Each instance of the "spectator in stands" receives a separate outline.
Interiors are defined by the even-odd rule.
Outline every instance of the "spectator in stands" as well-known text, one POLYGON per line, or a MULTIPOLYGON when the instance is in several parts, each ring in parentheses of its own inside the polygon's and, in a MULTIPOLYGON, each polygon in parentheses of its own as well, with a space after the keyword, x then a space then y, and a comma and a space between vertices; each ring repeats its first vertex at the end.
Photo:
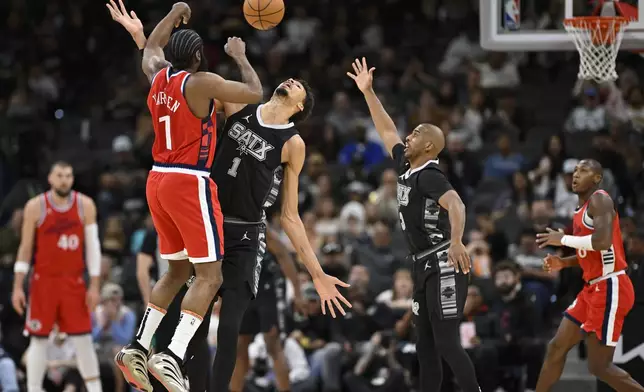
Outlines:
POLYGON ((514 256, 514 260, 521 269, 522 284, 527 293, 531 293, 535 295, 535 305, 542 316, 550 302, 550 299, 554 292, 556 282, 558 276, 558 272, 547 272, 543 270, 543 260, 546 256, 547 252, 538 248, 535 240, 536 236, 536 232, 530 228, 523 230, 520 237, 518 250, 514 256))
MULTIPOLYGON (((272 391, 273 384, 271 370, 273 368, 271 358, 268 354, 262 334, 257 334, 254 340, 248 348, 251 368, 251 375, 243 392, 261 392, 272 391)), ((314 380, 310 379, 310 368, 304 351, 296 341, 290 337, 284 340, 284 353, 289 369, 290 392, 317 392, 317 386, 314 380)))
POLYGON ((536 167, 528 173, 528 177, 534 186, 535 195, 540 198, 547 198, 556 187, 556 179, 562 168, 566 157, 565 148, 563 144, 563 139, 558 135, 553 135, 546 140, 543 152, 536 167))
POLYGON ((497 146, 498 152, 490 156, 485 160, 483 177, 506 179, 512 176, 515 172, 519 171, 523 168, 525 161, 523 156, 519 153, 514 152, 512 149, 512 143, 508 134, 504 133, 497 138, 497 146))
POLYGON ((644 94, 641 86, 637 86, 632 88, 626 93, 627 105, 626 112, 627 118, 633 128, 637 131, 641 133, 644 131, 644 94))
POLYGON ((115 380, 115 391, 119 392, 123 392, 124 380, 121 373, 115 365, 112 358, 127 344, 133 339, 135 333, 136 323, 136 317, 134 312, 130 309, 122 304, 123 290, 120 286, 114 283, 106 283, 101 290, 101 298, 102 302, 96 308, 92 315, 92 337, 97 347, 99 361, 104 364, 110 364, 113 368, 113 372, 115 380))
POLYGON ((557 217, 567 219, 572 219, 574 213, 578 206, 578 197, 572 190, 572 175, 579 161, 571 158, 564 161, 561 173, 558 173, 555 178, 553 193, 553 206, 557 217))
POLYGON ((469 232, 471 240, 484 239, 489 246, 489 254, 493 262, 501 261, 507 257, 508 248, 509 244, 508 239, 504 233, 498 229, 489 209, 485 207, 480 207, 475 210, 476 218, 476 231, 469 232))
MULTIPOLYGON (((77 362, 75 356, 75 348, 71 341, 67 338, 67 334, 59 332, 56 326, 48 339, 47 358, 47 373, 43 383, 44 390, 57 390, 67 392, 79 391, 84 390, 84 381, 77 368, 77 362)), ((25 364, 29 349, 23 356, 23 364, 25 364)))
POLYGON ((381 145, 366 139, 367 128, 363 123, 354 121, 352 129, 352 140, 341 149, 338 158, 338 162, 346 166, 352 166, 359 162, 367 170, 383 162, 386 157, 385 153, 381 145))
POLYGON ((480 72, 480 86, 485 89, 506 88, 512 88, 517 87, 520 83, 520 76, 516 64, 509 60, 507 54, 502 52, 489 52, 487 55, 487 61, 477 65, 480 72))
POLYGON ((376 302, 382 303, 388 306, 393 312, 398 312, 402 311, 404 313, 410 309, 411 309, 413 289, 413 283, 410 270, 404 268, 400 268, 395 273, 393 279, 393 287, 380 293, 376 298, 376 302))
POLYGON ((379 293, 391 287, 393 282, 392 278, 394 274, 402 265, 402 261, 397 259, 393 252, 391 245, 391 233, 390 229, 385 222, 379 221, 374 226, 369 240, 355 243, 351 255, 352 264, 355 266, 363 266, 370 279, 370 288, 371 293, 379 293))
POLYGON ((369 195, 369 202, 375 205, 377 213, 377 217, 387 222, 396 222, 399 220, 398 215, 397 190, 397 180, 398 176, 395 170, 391 169, 387 169, 382 172, 380 183, 380 187, 369 195))
MULTIPOLYGON (((495 267, 494 280, 500 299, 490 304, 490 313, 482 316, 475 316, 476 334, 474 341, 475 346, 472 351, 482 391, 487 392, 495 391, 500 386, 500 381, 504 372, 508 371, 513 372, 519 367, 525 365, 527 372, 526 388, 534 391, 545 352, 545 342, 540 341, 537 336, 540 326, 540 319, 531 297, 521 286, 519 269, 515 264, 508 262, 502 262, 495 267)), ((523 379, 519 373, 518 380, 523 379)))
POLYGON ((367 347, 357 362, 352 371, 347 372, 344 376, 344 381, 349 391, 356 392, 370 392, 374 391, 383 392, 397 392, 407 388, 402 367, 397 361, 395 357, 395 347, 396 343, 391 332, 378 332, 373 335, 367 347))
POLYGON ((349 97, 345 91, 339 91, 334 94, 331 110, 328 113, 325 118, 326 123, 338 131, 340 138, 346 138, 350 133, 352 124, 356 123, 356 119, 360 114, 353 109, 349 97))
POLYGON ((339 226, 337 215, 337 209, 334 200, 330 197, 323 197, 317 199, 316 208, 317 221, 316 226, 316 232, 322 236, 332 236, 338 234, 339 226))
POLYGON ((321 314, 320 299, 312 283, 307 283, 301 287, 303 299, 308 302, 308 314, 300 320, 296 320, 290 336, 300 344, 309 358, 312 376, 320 382, 324 391, 335 392, 340 391, 342 357, 343 353, 343 346, 339 343, 342 339, 338 324, 331 318, 321 314))
POLYGON ((0 344, 0 390, 4 392, 19 392, 16 366, 13 360, 4 350, 0 344))
POLYGON ((345 279, 349 274, 349 264, 342 244, 333 238, 321 247, 321 259, 320 261, 324 272, 330 275, 338 277, 340 279, 345 279))
POLYGON ((471 271, 474 277, 485 279, 490 278, 492 274, 492 260, 490 256, 490 248, 487 241, 483 237, 482 233, 478 232, 470 232, 470 241, 467 246, 468 253, 472 261, 472 269, 471 271))
POLYGON ((569 115, 565 125, 565 130, 569 132, 596 132, 607 128, 608 124, 605 107, 600 102, 599 91, 594 87, 590 87, 584 88, 582 99, 582 105, 576 107, 569 115))

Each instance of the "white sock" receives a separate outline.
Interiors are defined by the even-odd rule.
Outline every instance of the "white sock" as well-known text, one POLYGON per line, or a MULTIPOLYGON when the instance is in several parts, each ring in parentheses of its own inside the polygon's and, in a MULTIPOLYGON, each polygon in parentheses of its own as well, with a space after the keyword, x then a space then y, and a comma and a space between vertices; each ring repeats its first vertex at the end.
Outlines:
POLYGON ((136 337, 137 342, 147 350, 149 350, 153 336, 166 313, 166 310, 160 308, 154 305, 149 303, 138 331, 136 337))
POLYGON ((46 373, 47 367, 46 361, 48 340, 44 338, 31 337, 26 360, 27 384, 27 388, 28 392, 43 392, 42 385, 46 373))
POLYGON ((185 354, 187 347, 203 320, 202 317, 189 311, 182 310, 178 324, 171 342, 167 348, 180 358, 184 359, 185 354))
POLYGON ((102 392, 102 387, 101 387, 99 366, 96 352, 93 344, 91 335, 79 335, 69 337, 75 348, 78 369, 82 377, 85 381, 87 392, 102 392))

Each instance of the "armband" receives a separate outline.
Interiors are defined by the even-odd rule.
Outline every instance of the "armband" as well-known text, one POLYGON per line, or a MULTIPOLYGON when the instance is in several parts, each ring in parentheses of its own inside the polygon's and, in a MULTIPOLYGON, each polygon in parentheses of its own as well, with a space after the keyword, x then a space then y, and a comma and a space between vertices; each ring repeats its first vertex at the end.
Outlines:
POLYGON ((91 223, 93 224, 86 225, 84 229, 85 237, 85 253, 88 272, 90 277, 96 277, 100 276, 101 264, 101 252, 98 231, 98 227, 96 223, 91 223))
POLYGON ((576 236, 564 235, 561 239, 561 244, 565 246, 577 249, 584 250, 594 250, 592 244, 592 235, 580 236, 576 236))
POLYGON ((29 272, 30 268, 30 263, 25 261, 16 261, 14 265, 14 273, 22 273, 26 274, 29 272))

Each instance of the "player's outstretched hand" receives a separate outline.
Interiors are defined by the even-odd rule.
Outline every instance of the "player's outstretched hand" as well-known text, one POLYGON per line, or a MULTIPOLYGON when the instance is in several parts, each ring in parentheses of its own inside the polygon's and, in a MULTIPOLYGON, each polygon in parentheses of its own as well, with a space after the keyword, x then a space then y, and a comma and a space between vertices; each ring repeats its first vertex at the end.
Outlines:
POLYGON ((342 315, 345 315, 346 313, 343 307, 340 303, 341 300, 347 307, 351 308, 352 306, 348 300, 339 292, 336 286, 347 287, 351 286, 335 277, 325 274, 323 276, 318 278, 314 278, 313 282, 317 292, 320 297, 322 314, 326 315, 326 308, 328 307, 332 317, 336 317, 334 305, 342 315))
POLYGON ((369 91, 372 87, 374 67, 369 68, 367 64, 366 59, 363 57, 361 62, 358 58, 352 64, 354 72, 355 73, 347 72, 347 76, 348 76, 355 81, 357 86, 362 93, 369 91))
POLYGON ((187 24, 190 19, 191 15, 191 10, 188 4, 184 2, 178 2, 173 5, 173 11, 177 9, 178 15, 178 17, 175 23, 175 27, 179 27, 182 21, 184 23, 182 24, 187 24))
POLYGON ((106 5, 111 15, 112 19, 120 24, 133 36, 138 33, 143 32, 143 27, 142 23, 133 10, 128 15, 127 9, 126 9, 122 0, 118 0, 118 7, 114 1, 115 0, 110 0, 106 5))
POLYGON ((557 231, 550 228, 546 228, 547 233, 538 233, 536 236, 536 241, 539 247, 539 248, 543 248, 547 246, 562 246, 561 241, 564 235, 562 228, 557 231))
POLYGON ((548 254, 543 260, 543 267, 544 271, 549 272, 556 272, 566 267, 566 264, 559 256, 548 254))
POLYGON ((25 293, 23 289, 14 289, 12 293, 11 302, 12 300, 12 305, 15 311, 21 316, 23 315, 26 307, 26 298, 25 293))
POLYGON ((243 58, 245 55, 246 44, 241 38, 235 37, 229 37, 224 47, 225 52, 231 57, 235 59, 238 58, 243 58))
POLYGON ((448 250, 448 260, 455 269, 457 273, 460 272, 467 275, 470 271, 470 267, 471 263, 469 255, 466 248, 462 242, 456 243, 452 242, 448 250))

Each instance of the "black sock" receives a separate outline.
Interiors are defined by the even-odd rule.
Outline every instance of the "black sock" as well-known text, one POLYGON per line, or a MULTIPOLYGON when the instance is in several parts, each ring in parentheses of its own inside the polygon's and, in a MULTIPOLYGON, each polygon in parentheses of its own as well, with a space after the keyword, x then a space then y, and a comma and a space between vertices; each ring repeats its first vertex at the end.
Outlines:
POLYGON ((212 370, 210 392, 220 392, 229 391, 229 385, 235 366, 237 350, 237 344, 242 318, 250 302, 252 295, 247 284, 245 284, 241 287, 233 289, 226 289, 222 292, 224 300, 223 300, 219 318, 219 323, 217 335, 217 349, 212 370))

